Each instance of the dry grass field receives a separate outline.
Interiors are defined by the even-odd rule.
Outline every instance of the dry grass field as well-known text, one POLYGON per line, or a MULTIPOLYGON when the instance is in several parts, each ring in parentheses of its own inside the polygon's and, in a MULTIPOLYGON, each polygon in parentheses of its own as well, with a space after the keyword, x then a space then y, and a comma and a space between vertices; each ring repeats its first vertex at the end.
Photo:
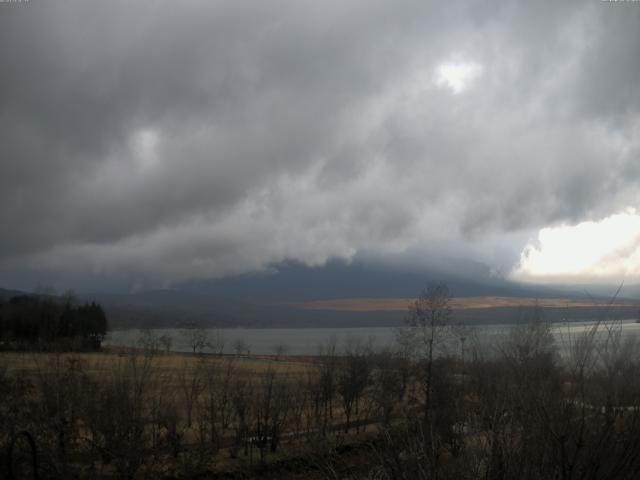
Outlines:
MULTIPOLYGON (((561 298, 502 297, 498 296, 479 296, 475 297, 461 297, 451 298, 450 307, 455 310, 500 308, 511 307, 530 307, 534 305, 544 308, 574 308, 578 307, 595 308, 600 306, 589 300, 580 300, 561 298)), ((295 305, 301 308, 311 310, 366 312, 381 311, 406 311, 408 307, 415 299, 407 298, 372 298, 362 297, 360 298, 352 298, 310 301, 295 305)), ((632 306, 637 305, 632 303, 618 302, 615 306, 632 306)), ((607 306, 603 303, 602 307, 607 306)))
MULTIPOLYGON (((91 377, 98 377, 115 371, 129 363, 131 358, 141 355, 141 351, 137 349, 118 347, 105 348, 102 352, 80 353, 68 353, 54 354, 43 352, 0 352, 0 368, 5 370, 8 374, 19 373, 27 377, 33 377, 41 371, 48 370, 57 363, 64 365, 70 362, 76 362, 82 365, 84 372, 91 377)), ((293 375, 303 375, 311 368, 311 359, 307 357, 281 357, 280 361, 270 356, 252 356, 248 358, 244 356, 239 357, 234 355, 216 356, 211 355, 205 356, 171 352, 154 355, 152 363, 154 370, 161 371, 165 376, 173 377, 186 368, 191 370, 201 366, 218 369, 225 368, 229 362, 233 363, 235 372, 251 375, 258 375, 272 370, 293 375)))
POLYGON ((12 464, 29 473, 29 448, 21 434, 27 431, 37 447, 40 478, 149 479, 250 479, 396 479, 522 478, 520 465, 532 472, 527 479, 570 478, 559 475, 569 467, 588 472, 605 473, 588 477, 634 480, 640 465, 640 385, 637 380, 640 357, 623 338, 615 335, 614 323, 604 327, 610 336, 584 336, 590 343, 573 357, 560 361, 548 324, 533 320, 502 340, 498 357, 430 358, 426 341, 414 356, 401 348, 379 355, 360 343, 341 353, 328 345, 315 357, 224 356, 166 353, 153 349, 108 349, 94 353, 0 352, 0 464, 12 464), (23 441, 14 456, 6 453, 16 437, 23 441), (572 449, 572 461, 556 454, 569 445, 572 449), (574 360, 589 368, 573 368, 574 360))
MULTIPOLYGON (((117 402, 100 406, 108 416, 111 408, 114 412, 114 428, 128 428, 124 421, 138 422, 142 429, 138 440, 131 438, 132 432, 116 441, 125 445, 132 443, 119 453, 127 467, 118 466, 118 462, 95 463, 99 478, 118 478, 131 468, 127 451, 135 451, 135 442, 140 441, 156 457, 154 468, 142 469, 144 478, 161 473, 182 476, 179 472, 196 464, 202 469, 219 472, 242 471, 267 459, 269 464, 304 454, 308 449, 305 442, 297 442, 290 431, 294 428, 290 421, 292 403, 281 395, 296 391, 317 369, 308 358, 283 357, 278 360, 267 356, 249 358, 229 355, 223 357, 174 353, 156 353, 150 356, 140 349, 108 349, 102 352, 83 353, 0 352, 0 375, 7 379, 18 379, 30 386, 22 397, 26 405, 47 404, 47 398, 58 398, 64 403, 55 408, 58 416, 66 409, 65 403, 77 411, 85 402, 85 393, 74 389, 74 385, 102 385, 105 393, 95 398, 101 402, 117 402), (254 425, 256 415, 284 415, 279 421, 284 429, 282 443, 283 447, 274 452, 246 439, 267 434, 256 431, 243 433, 244 421, 236 418, 236 411, 242 412, 246 408, 247 421, 254 425), (212 407, 217 415, 215 449, 211 448, 212 407), (273 406, 265 405, 265 388, 274 388, 273 406), (142 392, 137 403, 131 401, 137 391, 142 392), (229 424, 226 428, 220 423, 227 414, 229 424), (127 408, 135 414, 130 420, 127 408)), ((77 438, 97 438, 85 420, 78 420, 77 438)), ((50 448, 37 439, 38 449, 50 448)), ((14 407, 7 397, 7 414, 14 407)), ((69 457, 67 468, 72 468, 75 461, 69 457)), ((35 433, 37 427, 24 428, 35 433)), ((60 463, 60 459, 52 459, 53 464, 60 463)), ((44 437, 39 431, 36 437, 44 437)), ((70 445, 77 441, 69 439, 70 445)))
POLYGON ((285 478, 279 470, 287 471, 287 478, 299 478, 286 467, 290 459, 306 458, 326 442, 320 451, 329 450, 345 442, 361 442, 377 431, 373 402, 369 400, 361 405, 361 425, 347 432, 344 428, 345 417, 338 398, 332 398, 333 405, 314 406, 313 396, 319 377, 319 364, 312 357, 257 357, 198 355, 175 353, 148 352, 142 349, 111 348, 100 352, 86 353, 0 352, 0 376, 12 388, 18 388, 17 379, 27 388, 0 401, 0 422, 16 423, 22 429, 33 433, 39 450, 46 452, 47 470, 54 471, 64 464, 63 473, 73 471, 86 475, 92 467, 99 478, 116 478, 138 472, 136 478, 153 478, 158 474, 189 478, 191 468, 220 473, 241 472, 260 466, 276 469, 275 478, 285 478), (55 439, 65 437, 64 460, 60 456, 55 439), (154 459, 148 466, 137 465, 140 458, 154 459), (78 459, 92 457, 91 463, 86 465, 78 459), (278 444, 271 443, 276 431, 279 438, 278 444), (14 410, 20 413, 21 420, 10 414, 14 410), (68 427, 60 427, 61 418, 68 427))

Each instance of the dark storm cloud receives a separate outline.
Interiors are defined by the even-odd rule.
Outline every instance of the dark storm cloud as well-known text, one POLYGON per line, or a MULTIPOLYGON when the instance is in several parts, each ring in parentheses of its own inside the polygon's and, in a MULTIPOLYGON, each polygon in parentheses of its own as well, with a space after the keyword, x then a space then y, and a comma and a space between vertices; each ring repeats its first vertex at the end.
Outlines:
POLYGON ((25 268, 73 272, 78 275, 120 277, 131 282, 161 283, 254 270, 290 258, 317 265, 332 257, 349 258, 360 251, 387 253, 419 248, 454 248, 461 253, 498 249, 503 232, 512 238, 554 222, 596 218, 637 203, 640 93, 637 88, 640 6, 602 2, 223 2, 115 1, 105 2, 32 0, 22 4, 0 4, 0 226, 0 265, 15 271, 25 268), (437 75, 443 65, 474 67, 460 91, 437 75))

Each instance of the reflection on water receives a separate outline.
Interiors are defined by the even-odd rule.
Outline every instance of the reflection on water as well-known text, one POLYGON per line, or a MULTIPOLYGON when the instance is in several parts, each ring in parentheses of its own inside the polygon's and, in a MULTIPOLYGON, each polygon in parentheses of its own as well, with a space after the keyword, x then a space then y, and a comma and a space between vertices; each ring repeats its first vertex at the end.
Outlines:
MULTIPOLYGON (((371 327, 369 328, 276 328, 272 329, 258 328, 212 329, 205 330, 210 338, 214 338, 217 334, 222 333, 224 340, 224 353, 234 353, 234 345, 239 341, 243 341, 252 354, 275 354, 277 346, 285 345, 287 354, 300 355, 316 354, 319 345, 331 339, 336 340, 339 350, 352 338, 357 338, 370 343, 378 350, 393 346, 395 339, 395 329, 387 327, 371 327)), ((490 351, 508 336, 514 325, 485 325, 474 327, 469 326, 454 330, 452 338, 444 348, 456 352, 461 336, 465 338, 465 349, 479 348, 490 351)), ((591 330, 595 325, 594 321, 582 322, 560 323, 552 324, 551 329, 559 349, 564 354, 580 335, 591 330)), ((110 332, 104 344, 112 346, 137 346, 142 332, 136 329, 130 330, 118 330, 110 332)), ((192 351, 184 329, 168 328, 170 329, 154 329, 153 333, 158 337, 165 335, 172 339, 171 350, 179 352, 192 351)), ((616 321, 612 327, 625 338, 636 338, 640 333, 640 324, 632 320, 616 321)), ((603 324, 598 329, 596 334, 598 338, 604 338, 613 324, 603 324)))

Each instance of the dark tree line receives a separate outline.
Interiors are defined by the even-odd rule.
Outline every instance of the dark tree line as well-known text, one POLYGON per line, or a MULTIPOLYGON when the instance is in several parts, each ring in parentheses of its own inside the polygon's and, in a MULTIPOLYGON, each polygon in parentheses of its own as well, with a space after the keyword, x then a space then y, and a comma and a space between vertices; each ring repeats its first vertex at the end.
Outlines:
POLYGON ((0 343, 5 348, 15 348, 38 344, 42 346, 73 342, 76 346, 86 349, 99 349, 107 331, 107 318, 101 306, 94 302, 77 305, 69 298, 62 300, 55 297, 36 295, 21 295, 12 297, 6 302, 0 301, 0 343))

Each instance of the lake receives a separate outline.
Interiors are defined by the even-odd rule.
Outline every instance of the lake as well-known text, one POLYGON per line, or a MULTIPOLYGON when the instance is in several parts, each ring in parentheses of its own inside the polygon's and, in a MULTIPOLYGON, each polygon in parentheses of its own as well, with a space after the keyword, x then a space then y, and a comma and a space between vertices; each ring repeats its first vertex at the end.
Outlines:
MULTIPOLYGON (((366 342, 371 342, 375 350, 393 346, 396 328, 386 327, 361 328, 239 328, 205 329, 207 336, 212 339, 221 335, 224 340, 224 353, 234 353, 234 344, 240 340, 246 344, 251 354, 264 355, 274 354, 277 345, 285 345, 287 354, 298 355, 312 355, 318 353, 318 346, 332 339, 336 341, 340 352, 351 339, 359 339, 366 342)), ((509 334, 514 325, 499 325, 465 326, 457 335, 456 340, 450 342, 449 348, 457 350, 461 344, 459 337, 463 336, 470 341, 465 343, 470 349, 473 343, 489 349, 499 344, 502 339, 509 334)), ((567 350, 569 344, 579 335, 591 329, 596 324, 592 321, 582 322, 558 323, 552 324, 552 332, 561 351, 567 350)), ((136 329, 110 331, 104 343, 105 346, 138 346, 143 331, 136 329)), ((157 337, 165 335, 172 339, 171 350, 178 352, 187 352, 191 350, 187 330, 176 328, 150 330, 157 337)), ((640 324, 632 320, 622 320, 615 323, 618 332, 626 338, 637 338, 640 334, 640 324)), ((601 338, 607 335, 606 327, 600 326, 597 335, 601 338)))

